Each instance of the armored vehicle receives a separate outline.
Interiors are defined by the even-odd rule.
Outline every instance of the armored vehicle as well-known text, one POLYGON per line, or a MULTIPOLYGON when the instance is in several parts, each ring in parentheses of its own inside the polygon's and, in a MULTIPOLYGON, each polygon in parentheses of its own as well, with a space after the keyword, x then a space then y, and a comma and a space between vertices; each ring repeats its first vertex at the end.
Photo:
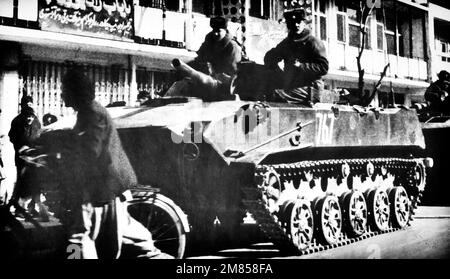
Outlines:
POLYGON ((447 170, 450 168, 450 152, 447 146, 450 139, 450 112, 440 111, 433 111, 425 109, 418 109, 419 120, 421 123, 427 149, 427 155, 433 158, 434 162, 434 167, 428 172, 427 182, 428 186, 425 190, 422 204, 429 206, 448 206, 450 205, 448 197, 450 194, 449 188, 442 182, 446 175, 447 170))
MULTIPOLYGON (((274 242, 281 251, 304 254, 347 244, 382 233, 389 233, 409 225, 425 188, 427 167, 432 167, 432 159, 424 157, 425 142, 416 112, 405 108, 377 109, 327 103, 318 103, 310 107, 260 100, 259 93, 252 94, 246 91, 257 90, 258 83, 251 79, 255 86, 240 80, 232 83, 232 92, 239 92, 240 97, 230 96, 224 100, 203 100, 199 97, 178 96, 151 100, 144 106, 131 108, 123 107, 110 108, 124 147, 137 174, 140 186, 134 189, 135 201, 129 205, 129 212, 152 231, 157 246, 176 257, 183 257, 187 247, 231 245, 242 240, 259 241, 263 239, 274 242)), ((51 147, 49 153, 58 154, 58 146, 66 141, 66 129, 57 129, 44 134, 51 147)), ((191 75, 191 68, 183 69, 195 83, 210 84, 201 90, 216 90, 215 85, 202 74, 191 75)), ((61 172, 67 172, 71 163, 59 154, 54 165, 64 166, 61 172)), ((59 179, 70 183, 70 174, 58 175, 59 179)), ((175 60, 174 66, 178 68, 187 66, 175 60)))

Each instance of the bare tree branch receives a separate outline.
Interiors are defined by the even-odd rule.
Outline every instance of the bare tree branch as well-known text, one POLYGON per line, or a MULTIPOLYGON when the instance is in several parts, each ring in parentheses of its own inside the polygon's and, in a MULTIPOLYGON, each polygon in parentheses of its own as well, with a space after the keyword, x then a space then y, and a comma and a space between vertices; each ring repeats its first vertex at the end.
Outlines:
POLYGON ((369 98, 365 101, 364 106, 365 106, 369 105, 371 101, 372 101, 376 94, 376 93, 379 89, 381 85, 382 80, 383 80, 386 75, 387 70, 390 66, 390 63, 389 63, 387 64, 386 64, 382 72, 378 81, 375 85, 371 94, 369 98))
POLYGON ((365 49, 365 44, 367 33, 366 29, 368 24, 367 22, 369 18, 372 13, 375 6, 374 4, 367 13, 367 7, 364 1, 359 1, 360 12, 359 25, 359 31, 361 34, 360 43, 358 51, 358 55, 356 58, 357 62, 358 74, 358 91, 360 99, 363 100, 364 94, 364 79, 365 71, 362 67, 361 62, 362 55, 365 49))

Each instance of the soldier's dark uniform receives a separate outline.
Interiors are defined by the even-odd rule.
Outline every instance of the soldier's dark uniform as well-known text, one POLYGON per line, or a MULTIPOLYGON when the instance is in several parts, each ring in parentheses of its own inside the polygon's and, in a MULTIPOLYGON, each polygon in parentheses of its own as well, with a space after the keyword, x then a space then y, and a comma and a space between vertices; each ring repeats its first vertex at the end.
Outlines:
POLYGON ((210 24, 213 31, 207 34, 204 41, 197 52, 197 57, 190 64, 198 70, 202 70, 200 65, 205 65, 208 61, 211 65, 211 70, 210 75, 214 76, 221 73, 231 76, 235 74, 237 70, 237 64, 242 60, 241 48, 235 40, 234 41, 228 32, 225 37, 218 41, 214 39, 214 29, 227 29, 227 21, 224 19, 219 17, 217 18, 212 18, 210 24))
POLYGON ((425 93, 425 99, 429 104, 431 109, 435 111, 450 113, 450 73, 443 70, 438 75, 438 80, 432 83, 427 89, 425 93))
POLYGON ((274 48, 268 51, 264 58, 265 65, 272 71, 269 77, 272 77, 273 87, 280 90, 275 90, 276 94, 284 100, 292 103, 296 103, 308 105, 319 101, 319 96, 320 92, 323 88, 323 83, 321 79, 328 71, 328 62, 323 43, 312 35, 309 29, 305 28, 300 34, 296 34, 293 30, 292 25, 301 20, 305 20, 304 10, 288 11, 284 14, 289 31, 288 36, 274 48), (277 64, 281 61, 285 62, 283 72, 277 64))
POLYGON ((167 91, 166 96, 182 96, 197 97, 207 101, 215 101, 227 99, 231 97, 230 90, 230 86, 233 78, 237 71, 237 67, 242 58, 241 49, 239 45, 230 35, 227 28, 228 24, 226 19, 221 17, 215 17, 210 20, 210 25, 213 30, 207 34, 204 41, 197 52, 197 57, 188 63, 188 66, 192 67, 196 75, 200 72, 204 74, 208 75, 208 82, 201 82, 194 78, 192 80, 190 77, 184 78, 174 83, 171 88, 167 91))

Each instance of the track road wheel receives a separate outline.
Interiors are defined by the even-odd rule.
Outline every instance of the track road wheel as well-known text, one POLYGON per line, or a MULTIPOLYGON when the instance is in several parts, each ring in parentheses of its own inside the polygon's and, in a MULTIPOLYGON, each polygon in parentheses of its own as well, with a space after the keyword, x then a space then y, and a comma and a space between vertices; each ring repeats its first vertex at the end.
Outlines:
POLYGON ((391 207, 390 206, 391 213, 391 217, 393 225, 398 228, 404 228, 407 224, 409 219, 410 213, 410 201, 407 194, 406 190, 401 186, 392 188, 389 192, 389 199, 391 207))
POLYGON ((387 230, 389 226, 390 210, 389 205, 389 201, 388 196, 386 192, 380 189, 375 189, 368 192, 367 199, 369 217, 369 221, 371 226, 374 230, 383 231, 387 230))
POLYGON ((184 255, 186 244, 186 234, 183 228, 182 221, 173 207, 177 205, 166 202, 158 197, 162 196, 157 194, 147 200, 130 202, 128 209, 130 215, 146 227, 151 233, 154 241, 154 245, 163 252, 168 254, 176 258, 182 258, 184 255))
POLYGON ((300 250, 306 249, 310 244, 312 240, 313 236, 314 228, 314 224, 312 211, 310 206, 310 202, 302 199, 298 199, 300 200, 293 201, 288 205, 286 213, 287 213, 287 232, 290 236, 294 245, 300 250))
POLYGON ((353 191, 344 195, 341 202, 344 225, 344 228, 350 236, 355 237, 363 235, 366 231, 367 219, 367 206, 366 201, 362 193, 358 191, 353 191))
POLYGON ((282 190, 283 192, 282 184, 280 180, 279 176, 273 169, 266 174, 264 181, 264 185, 263 198, 271 213, 275 213, 278 209, 278 201, 280 197, 282 190))
POLYGON ((318 200, 315 206, 315 211, 318 222, 316 226, 318 235, 318 239, 326 244, 333 244, 338 242, 341 233, 342 225, 342 216, 340 206, 337 198, 333 196, 327 196, 318 200))

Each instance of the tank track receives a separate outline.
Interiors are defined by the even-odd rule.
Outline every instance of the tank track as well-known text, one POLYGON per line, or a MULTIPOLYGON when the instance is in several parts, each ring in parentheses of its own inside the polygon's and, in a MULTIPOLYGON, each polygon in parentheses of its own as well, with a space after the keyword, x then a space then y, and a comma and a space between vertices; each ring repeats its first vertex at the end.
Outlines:
MULTIPOLYGON (((246 187, 242 189, 243 198, 242 201, 245 208, 250 213, 257 223, 262 232, 278 247, 283 251, 300 255, 305 255, 346 245, 379 235, 389 233, 407 228, 414 217, 415 211, 420 202, 424 186, 418 187, 415 168, 418 165, 424 168, 423 164, 420 159, 388 158, 369 158, 365 159, 343 159, 335 160, 303 161, 294 163, 273 165, 261 165, 257 166, 254 179, 258 182, 256 187, 246 187), (272 213, 267 202, 264 198, 264 187, 261 186, 261 182, 268 171, 275 171, 279 176, 281 184, 289 181, 305 179, 305 173, 312 174, 312 177, 327 177, 338 178, 341 174, 341 169, 343 164, 348 164, 351 175, 363 176, 367 173, 366 168, 368 164, 373 164, 374 168, 374 175, 381 175, 381 169, 385 168, 386 172, 395 177, 395 185, 404 187, 412 199, 410 199, 410 213, 408 224, 402 228, 395 228, 389 221, 389 228, 382 231, 372 231, 367 224, 366 232, 362 235, 357 237, 352 237, 342 229, 338 241, 333 244, 324 244, 319 242, 315 236, 311 243, 307 248, 301 249, 294 245, 288 233, 284 224, 276 214, 272 213)), ((424 170, 422 180, 424 184, 426 174, 424 170)))

